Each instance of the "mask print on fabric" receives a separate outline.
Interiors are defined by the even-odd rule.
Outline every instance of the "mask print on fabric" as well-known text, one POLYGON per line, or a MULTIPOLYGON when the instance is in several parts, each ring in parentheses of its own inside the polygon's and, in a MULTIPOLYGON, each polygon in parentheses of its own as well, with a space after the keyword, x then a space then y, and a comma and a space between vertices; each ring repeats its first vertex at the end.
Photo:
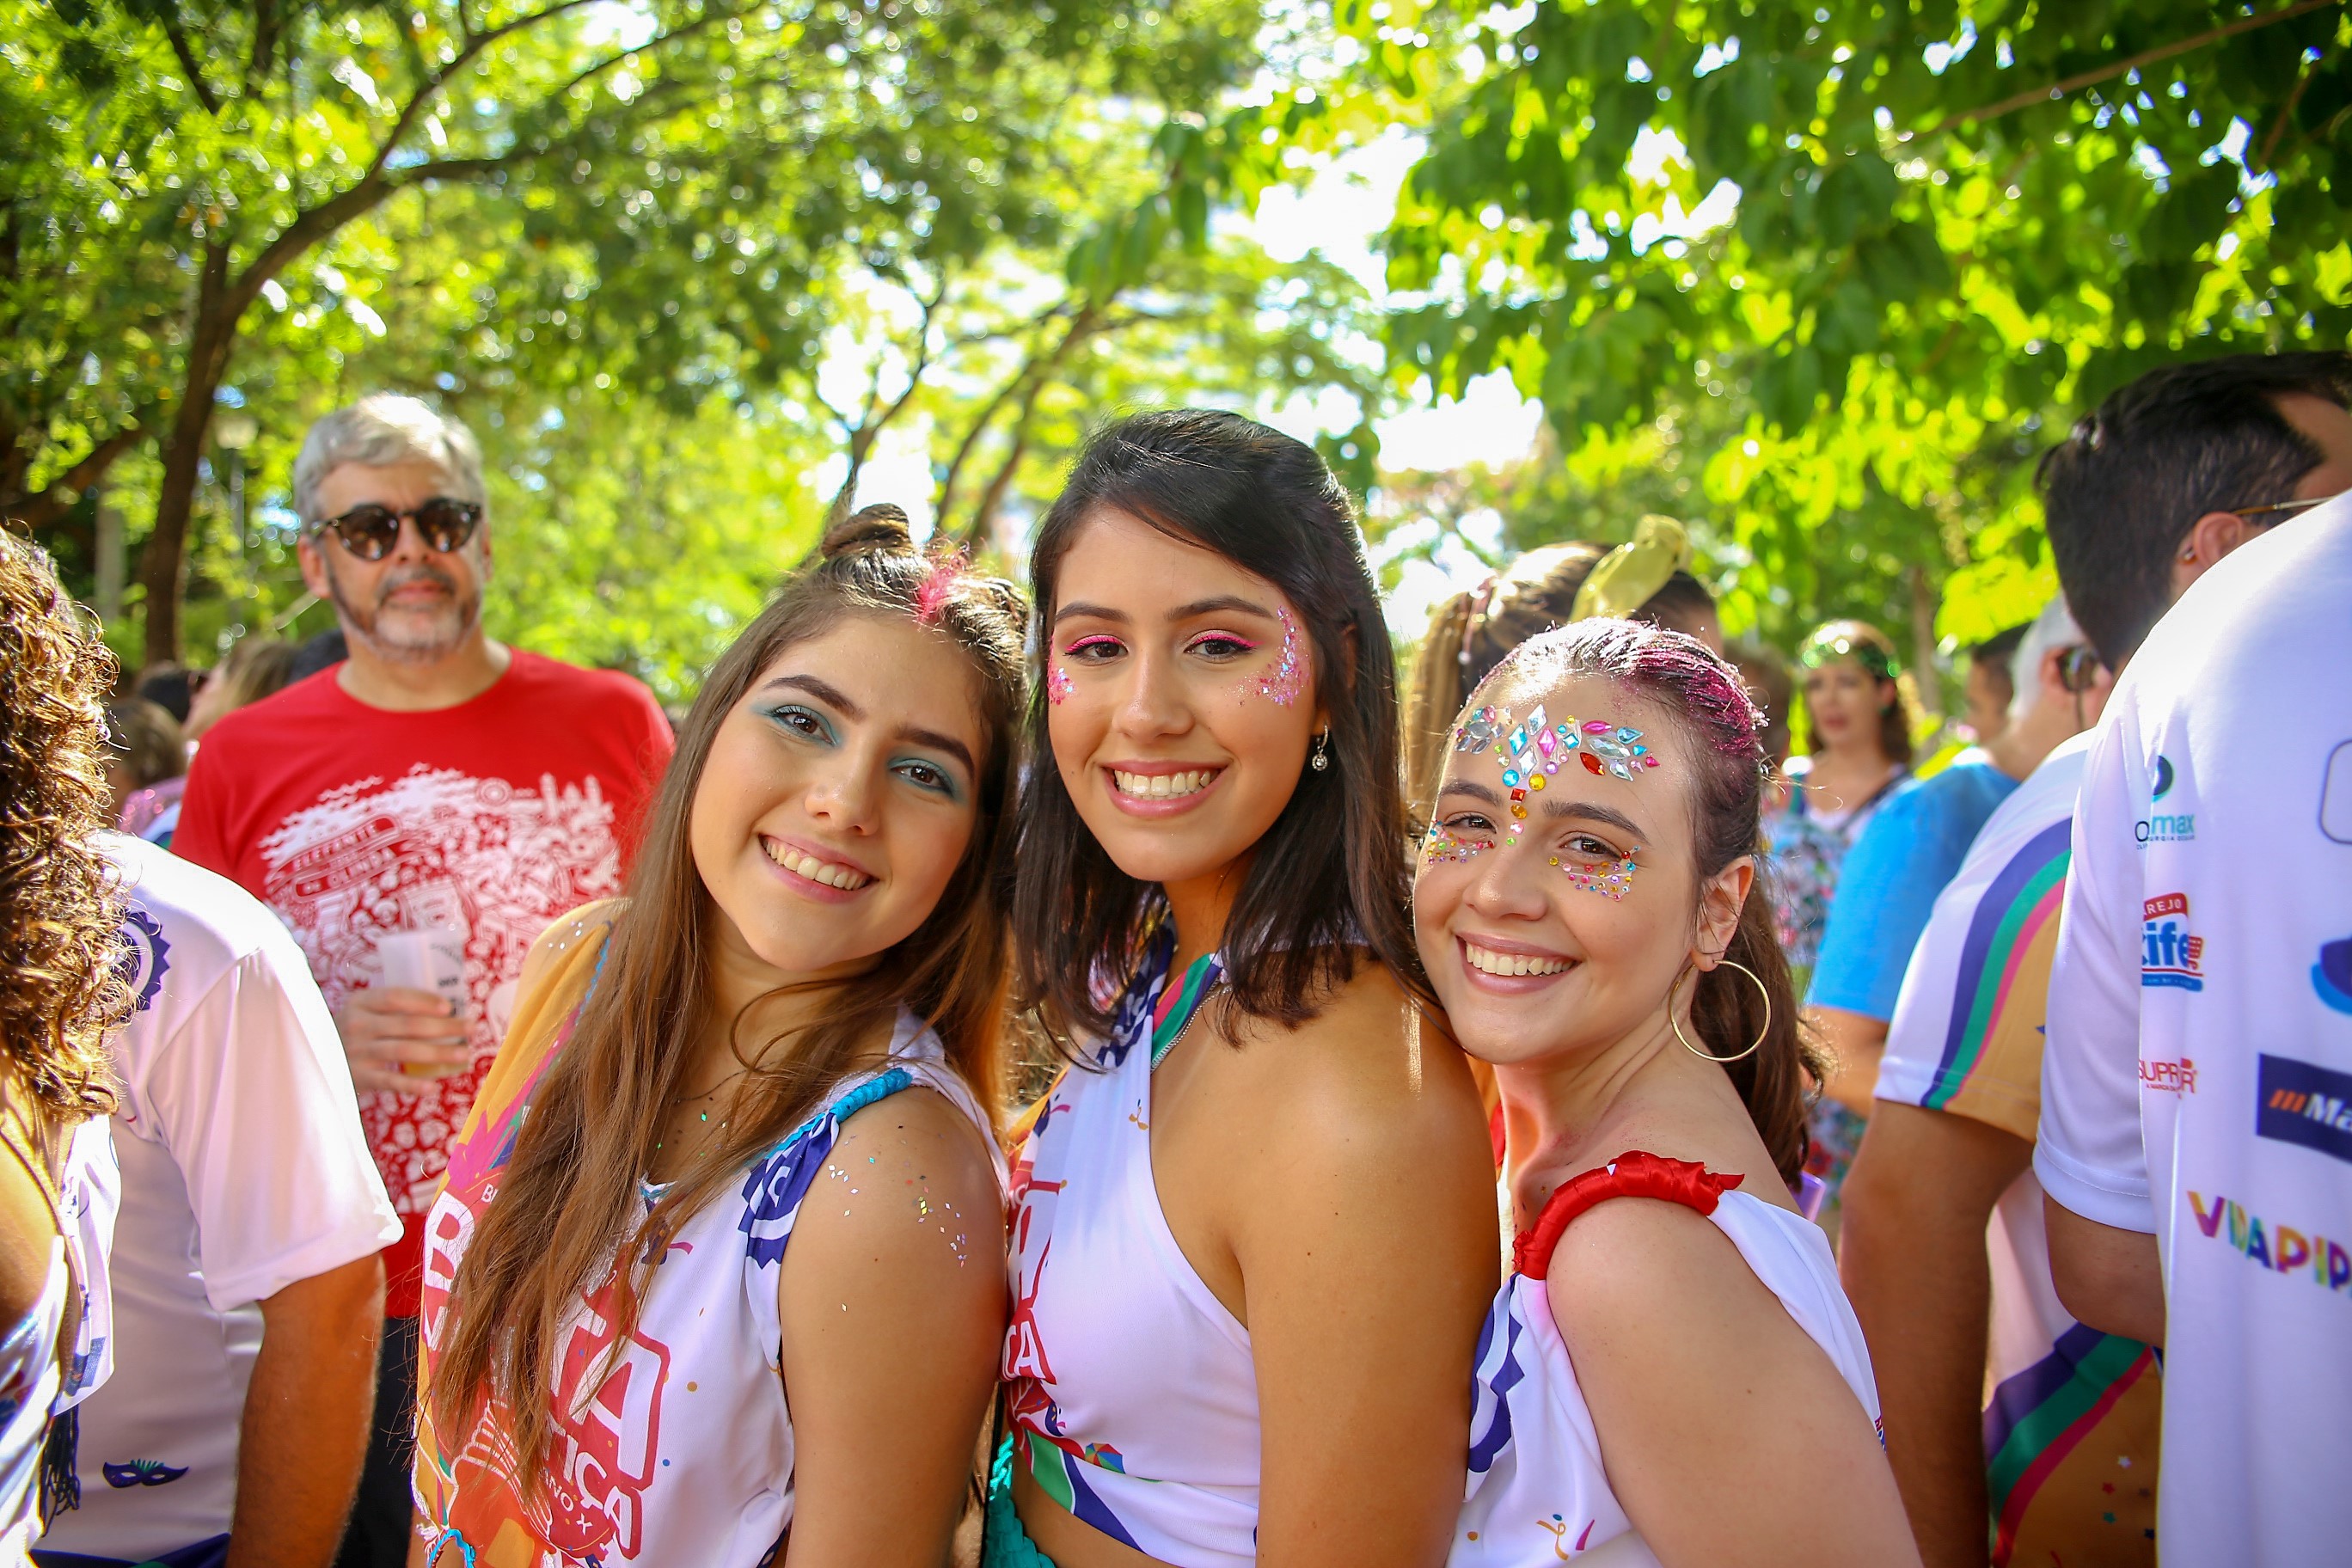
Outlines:
POLYGON ((1295 620, 1286 606, 1277 605, 1276 613, 1283 627, 1283 637, 1272 668, 1244 681, 1244 692, 1255 689, 1255 694, 1285 708, 1293 704, 1304 689, 1306 665, 1295 620))

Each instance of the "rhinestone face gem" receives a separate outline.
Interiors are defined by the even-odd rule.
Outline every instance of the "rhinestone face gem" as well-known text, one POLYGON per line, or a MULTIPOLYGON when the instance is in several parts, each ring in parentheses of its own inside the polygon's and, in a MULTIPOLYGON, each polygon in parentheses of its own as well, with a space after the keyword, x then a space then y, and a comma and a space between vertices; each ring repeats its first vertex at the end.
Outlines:
POLYGON ((1473 752, 1484 750, 1493 743, 1507 721, 1490 706, 1484 706, 1465 721, 1456 731, 1454 749, 1460 752, 1473 752))

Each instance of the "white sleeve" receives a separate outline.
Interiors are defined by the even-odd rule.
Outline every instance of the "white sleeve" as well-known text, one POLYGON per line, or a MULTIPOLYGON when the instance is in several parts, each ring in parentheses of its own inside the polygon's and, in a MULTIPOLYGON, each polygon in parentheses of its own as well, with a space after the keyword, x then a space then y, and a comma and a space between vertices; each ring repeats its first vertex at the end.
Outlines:
POLYGON ((149 1062, 139 1089, 159 1134, 182 1171, 197 1226, 207 1297, 217 1311, 265 1300, 287 1286, 362 1258, 398 1239, 400 1227, 362 1133, 348 1064, 328 1008, 291 938, 276 930, 224 972, 149 1062))
POLYGON ((2143 889, 2129 766, 2137 734, 2127 712, 2105 727, 2090 752, 2073 829, 2071 860, 2049 994, 2041 1116, 2033 1165, 2047 1194, 2071 1211, 2110 1226, 2146 1233, 2156 1230, 2139 1106, 2140 959, 2143 889))

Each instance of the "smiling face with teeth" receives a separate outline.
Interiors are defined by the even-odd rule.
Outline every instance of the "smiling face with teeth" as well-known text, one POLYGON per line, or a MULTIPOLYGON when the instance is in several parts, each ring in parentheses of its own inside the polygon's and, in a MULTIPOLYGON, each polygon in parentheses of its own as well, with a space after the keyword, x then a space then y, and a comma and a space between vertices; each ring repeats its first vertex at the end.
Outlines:
POLYGON ((713 903, 718 962, 752 994, 788 981, 856 972, 914 932, 933 911, 964 858, 975 827, 975 775, 986 763, 977 678, 969 660, 940 633, 895 617, 850 613, 819 636, 787 647, 755 680, 718 728, 696 787, 688 832, 693 859, 713 903))
POLYGON ((1696 949, 1721 952, 1753 868, 1744 860, 1703 883, 1697 875, 1689 767, 1676 764, 1688 747, 1677 717, 1606 680, 1516 681, 1507 668, 1473 701, 1520 713, 1579 714, 1644 732, 1661 765, 1620 775, 1568 766, 1532 781, 1486 745, 1450 752, 1415 889, 1415 931, 1423 960, 1457 1039, 1470 1054, 1501 1066, 1578 1055, 1665 1026, 1666 994, 1696 949))
POLYGON ((1239 886, 1228 873, 1273 826, 1298 786, 1313 739, 1328 722, 1315 681, 1311 649, 1293 607, 1277 588, 1216 552, 1171 535, 1122 511, 1105 509, 1087 521, 1059 565, 1047 657, 1062 676, 1047 718, 1055 763, 1082 819, 1122 873, 1168 887, 1181 921, 1185 885, 1239 886))

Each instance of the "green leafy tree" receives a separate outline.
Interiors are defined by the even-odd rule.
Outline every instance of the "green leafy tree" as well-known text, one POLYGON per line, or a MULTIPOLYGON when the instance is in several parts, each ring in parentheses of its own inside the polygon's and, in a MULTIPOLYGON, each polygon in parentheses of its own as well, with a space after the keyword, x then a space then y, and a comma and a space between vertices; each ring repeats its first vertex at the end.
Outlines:
POLYGON ((1202 27, 1175 28, 1111 0, 972 13, 920 0, 662 0, 625 8, 581 1, 417 0, 413 7, 227 5, 216 0, 0 0, 0 114, 13 153, 0 178, 0 512, 39 528, 58 522, 128 453, 154 452, 153 503, 141 568, 148 657, 177 653, 179 597, 213 413, 257 308, 271 310, 275 350, 383 319, 367 299, 383 279, 364 223, 412 192, 474 186, 520 212, 524 245, 592 251, 595 289, 518 324, 482 322, 500 353, 553 331, 610 355, 605 375, 657 392, 682 416, 712 389, 750 391, 808 363, 822 334, 820 282, 842 245, 873 253, 972 240, 1005 221, 988 198, 984 170, 1014 158, 1040 62, 1087 60, 1110 80, 1215 83, 1249 37, 1227 9, 1202 27))
POLYGON ((1544 405, 1564 448, 1622 436, 1663 416, 1713 438, 1704 492, 1739 557, 1746 608, 1776 637, 1830 612, 1913 621, 1942 594, 1946 634, 1965 640, 2021 617, 2052 585, 2027 481, 2031 459, 2074 414, 2153 363, 2191 354, 2345 343, 2352 326, 2352 237, 2344 126, 2352 106, 2352 28, 2340 0, 2217 5, 2209 0, 1916 0, 1759 5, 1750 0, 1545 0, 1508 13, 1461 1, 1357 0, 1340 16, 1357 64, 1349 114, 1381 104, 1425 130, 1428 153, 1410 177, 1387 243, 1398 307, 1388 333, 1396 373, 1444 393, 1497 367, 1544 405))

